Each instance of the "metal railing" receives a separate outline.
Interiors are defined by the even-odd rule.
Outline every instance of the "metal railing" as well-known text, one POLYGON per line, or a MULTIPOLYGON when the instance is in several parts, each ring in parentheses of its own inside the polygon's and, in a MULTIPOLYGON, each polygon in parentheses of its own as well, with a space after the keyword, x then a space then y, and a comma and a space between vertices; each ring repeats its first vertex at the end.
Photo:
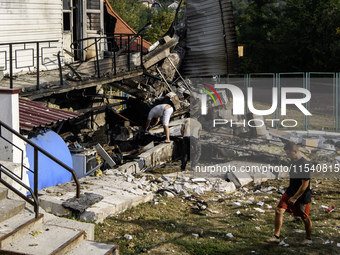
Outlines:
POLYGON ((98 37, 90 37, 75 41, 72 43, 71 48, 78 54, 78 58, 82 60, 82 61, 86 61, 84 56, 86 52, 90 51, 90 48, 94 46, 95 52, 95 57, 96 74, 99 79, 102 76, 100 70, 100 64, 99 62, 101 58, 100 53, 104 51, 108 56, 113 58, 112 72, 115 76, 117 73, 117 57, 122 54, 126 54, 127 58, 128 71, 131 71, 130 60, 131 62, 131 54, 133 53, 140 52, 140 60, 141 64, 140 67, 142 67, 143 59, 143 40, 142 35, 130 34, 116 34, 112 36, 98 37), (92 43, 89 41, 93 41, 92 43), (85 47, 85 43, 87 46, 85 47))
POLYGON ((0 137, 12 146, 21 151, 21 171, 20 176, 16 174, 2 164, 0 164, 0 182, 27 202, 33 206, 34 206, 35 216, 37 218, 39 214, 38 186, 38 167, 39 153, 44 155, 62 167, 67 171, 71 173, 74 180, 76 184, 76 197, 80 199, 80 184, 78 179, 73 169, 68 166, 56 158, 46 151, 35 144, 7 125, 0 120, 0 137), (14 135, 26 143, 33 147, 34 151, 34 165, 32 170, 24 165, 23 160, 23 152, 21 148, 14 144, 9 140, 5 138, 3 134, 5 130, 10 133, 14 135), (34 182, 33 186, 33 190, 23 182, 24 168, 31 172, 33 175, 34 182), (3 174, 28 191, 30 195, 25 195, 7 182, 3 178, 3 174))
MULTIPOLYGON (((304 130, 313 129, 340 131, 340 73, 336 72, 295 72, 293 73, 262 73, 240 74, 230 74, 226 77, 219 77, 218 83, 227 83, 235 85, 239 87, 247 98, 247 88, 252 87, 254 91, 253 97, 253 101, 267 105, 272 105, 271 96, 273 86, 278 89, 277 98, 278 106, 272 117, 274 120, 286 117, 280 114, 281 104, 281 89, 285 87, 297 87, 309 90, 311 94, 311 100, 302 105, 313 115, 305 115, 300 113, 296 118, 301 124, 299 128, 304 130)), ((282 128, 278 120, 273 128, 282 128)))
MULTIPOLYGON (((4 71, 9 71, 10 86, 11 90, 13 88, 14 72, 14 65, 15 69, 24 68, 36 68, 36 76, 37 74, 36 86, 38 91, 40 83, 39 77, 40 75, 40 64, 44 65, 44 50, 49 49, 58 48, 50 44, 58 42, 58 40, 50 40, 48 41, 21 42, 9 43, 4 43, 0 44, 0 49, 8 47, 7 50, 0 50, 0 55, 5 56, 2 61, 0 57, 0 66, 3 62, 4 66, 4 71), (20 56, 20 52, 29 52, 29 56, 31 60, 30 64, 26 64, 18 63, 20 56)), ((19 62, 24 62, 23 60, 19 62)))

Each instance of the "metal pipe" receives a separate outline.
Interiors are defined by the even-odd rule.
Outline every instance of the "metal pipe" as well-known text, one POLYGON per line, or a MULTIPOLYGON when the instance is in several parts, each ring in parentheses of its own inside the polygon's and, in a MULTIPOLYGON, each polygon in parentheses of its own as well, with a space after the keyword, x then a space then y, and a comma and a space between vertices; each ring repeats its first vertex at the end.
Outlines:
POLYGON ((40 67, 39 65, 40 53, 39 46, 39 42, 36 43, 37 57, 37 83, 36 87, 38 91, 40 86, 39 83, 40 83, 39 76, 40 67))
POLYGON ((128 61, 128 70, 129 72, 131 68, 130 65, 130 35, 128 35, 128 51, 127 55, 128 61))
POLYGON ((63 85, 62 69, 61 64, 61 59, 60 55, 61 51, 59 51, 57 55, 58 62, 59 74, 60 81, 60 85, 63 85))
POLYGON ((97 70, 98 74, 97 75, 99 79, 100 77, 100 71, 99 60, 98 51, 98 47, 97 42, 98 42, 95 38, 95 44, 96 56, 97 70))
MULTIPOLYGON (((116 62, 116 55, 115 51, 113 55, 114 67, 114 75, 118 74, 117 73, 116 62)), ((115 42, 115 37, 114 37, 113 41, 115 42)), ((116 43, 113 45, 115 46, 116 44, 116 43)))
MULTIPOLYGON (((38 173, 39 175, 38 168, 38 152, 37 148, 34 148, 34 191, 35 197, 38 197, 38 173)), ((39 204, 35 204, 35 207, 36 217, 39 213, 39 204)))
POLYGON ((13 65, 12 60, 13 56, 12 47, 12 43, 10 43, 9 46, 9 67, 10 71, 9 69, 10 73, 10 89, 13 89, 13 65))
POLYGON ((142 69, 143 67, 143 38, 141 34, 140 38, 141 36, 141 41, 140 45, 141 49, 140 50, 140 59, 142 69))

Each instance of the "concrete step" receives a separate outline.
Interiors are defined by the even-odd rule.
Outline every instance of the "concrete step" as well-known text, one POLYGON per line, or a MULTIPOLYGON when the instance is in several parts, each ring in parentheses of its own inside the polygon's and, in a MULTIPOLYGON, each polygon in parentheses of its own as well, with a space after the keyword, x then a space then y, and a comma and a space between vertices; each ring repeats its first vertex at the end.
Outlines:
POLYGON ((0 200, 3 200, 7 198, 8 190, 9 189, 4 188, 0 188, 0 200))
POLYGON ((41 213, 36 219, 34 213, 29 213, 25 211, 7 220, 0 223, 0 247, 5 247, 9 245, 24 236, 28 234, 39 227, 43 224, 44 218, 41 213))
POLYGON ((27 254, 42 255, 50 254, 57 255, 66 254, 72 250, 72 249, 85 239, 85 231, 79 231, 62 227, 43 224, 35 230, 31 231, 28 235, 22 236, 20 239, 13 242, 6 246, 2 247, 0 253, 10 252, 27 254))
POLYGON ((18 214, 23 211, 25 207, 25 202, 23 201, 19 201, 10 199, 0 200, 0 222, 4 221, 18 214))
POLYGON ((113 245, 102 243, 101 243, 90 241, 85 240, 75 247, 68 255, 79 255, 83 254, 90 255, 119 255, 119 248, 117 245, 113 245))

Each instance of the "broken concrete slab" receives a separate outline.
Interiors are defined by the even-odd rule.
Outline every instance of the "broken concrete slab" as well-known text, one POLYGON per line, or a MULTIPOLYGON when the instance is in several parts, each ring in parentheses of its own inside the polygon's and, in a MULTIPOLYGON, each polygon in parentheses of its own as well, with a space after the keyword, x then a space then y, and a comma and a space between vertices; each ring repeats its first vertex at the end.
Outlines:
POLYGON ((221 182, 220 182, 214 185, 213 190, 220 193, 231 193, 236 191, 236 185, 232 182, 223 181, 221 182))
MULTIPOLYGON (((143 57, 143 65, 145 69, 147 69, 169 56, 172 48, 178 43, 178 40, 176 38, 172 38, 166 41, 165 44, 159 46, 154 50, 143 57)), ((167 38, 171 38, 169 37, 164 37, 164 39, 167 38)))
POLYGON ((261 173, 257 172, 253 174, 250 174, 250 175, 252 178, 255 184, 259 184, 266 181, 270 179, 275 179, 275 175, 273 173, 269 172, 263 172, 261 173))
MULTIPOLYGON (((80 179, 82 190, 86 190, 87 193, 91 193, 104 197, 101 201, 85 209, 82 213, 78 213, 79 219, 83 219, 91 222, 95 221, 100 222, 110 215, 119 213, 134 205, 151 200, 153 196, 152 192, 143 190, 147 187, 140 183, 127 182, 126 175, 125 173, 120 176, 115 175, 114 170, 111 175, 99 177, 94 177, 88 176, 80 179)), ((72 216, 72 210, 63 207, 62 204, 69 199, 74 198, 75 193, 73 183, 68 183, 48 188, 49 192, 42 190, 38 193, 42 193, 39 197, 41 207, 48 212, 60 216, 72 216), (64 189, 63 193, 59 192, 64 189), (54 189, 58 191, 54 193, 54 189)))
POLYGON ((143 161, 137 162, 139 161, 131 161, 133 162, 128 162, 118 167, 117 170, 123 173, 135 175, 134 174, 140 173, 142 168, 144 168, 144 163, 143 161))
POLYGON ((117 196, 117 195, 106 197, 101 201, 93 206, 89 208, 83 213, 79 217, 80 220, 91 222, 97 222, 95 223, 103 222, 103 220, 112 215, 115 215, 123 212, 127 209, 137 205, 141 203, 147 202, 153 199, 153 195, 150 191, 143 196, 139 196, 131 194, 124 194, 124 196, 117 196))
POLYGON ((63 206, 79 212, 81 213, 85 211, 87 208, 100 201, 104 198, 103 196, 96 194, 85 192, 85 193, 80 195, 80 198, 72 198, 62 203, 63 206))
POLYGON ((139 155, 139 158, 143 160, 144 164, 143 168, 146 169, 152 167, 154 167, 162 163, 166 163, 172 159, 172 155, 174 143, 172 140, 170 143, 162 143, 155 147, 139 155))
POLYGON ((227 175, 228 179, 234 183, 237 188, 239 188, 253 181, 252 177, 249 174, 245 172, 229 172, 227 175))

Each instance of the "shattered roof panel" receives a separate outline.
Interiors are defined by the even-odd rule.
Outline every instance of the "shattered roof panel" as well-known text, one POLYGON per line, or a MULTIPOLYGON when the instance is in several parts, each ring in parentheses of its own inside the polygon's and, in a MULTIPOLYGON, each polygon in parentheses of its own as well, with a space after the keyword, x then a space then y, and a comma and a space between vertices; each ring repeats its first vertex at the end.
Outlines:
POLYGON ((236 73, 238 70, 238 63, 237 46, 235 29, 233 20, 232 5, 230 0, 225 1, 211 0, 201 0, 197 1, 187 1, 186 9, 187 21, 187 32, 186 41, 187 53, 184 60, 183 67, 183 75, 190 76, 199 76, 224 75, 228 73, 236 73))
POLYGON ((19 98, 19 113, 20 129, 28 131, 32 130, 34 127, 38 127, 52 124, 79 116, 79 114, 77 113, 58 109, 48 108, 45 104, 38 102, 31 101, 23 98, 19 98))

